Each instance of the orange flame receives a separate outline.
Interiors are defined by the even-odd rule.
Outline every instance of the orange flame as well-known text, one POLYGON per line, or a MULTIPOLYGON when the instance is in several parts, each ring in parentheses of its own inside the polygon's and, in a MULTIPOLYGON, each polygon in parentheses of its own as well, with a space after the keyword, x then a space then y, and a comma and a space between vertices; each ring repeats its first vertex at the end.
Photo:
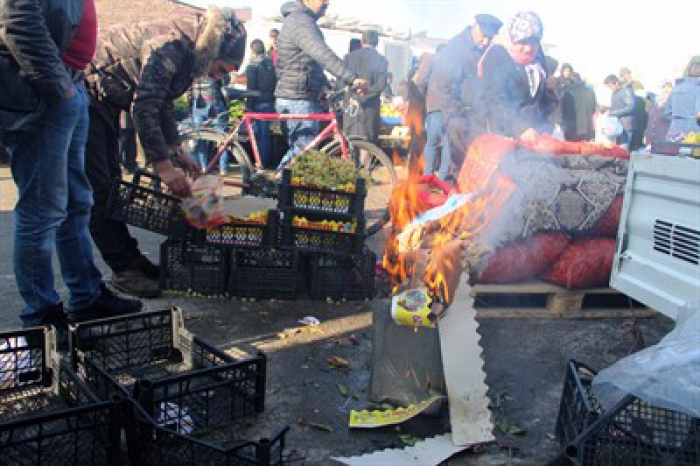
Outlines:
POLYGON ((438 231, 434 234, 430 243, 432 251, 432 259, 428 264, 425 275, 424 281, 432 295, 440 297, 444 303, 450 303, 453 297, 463 271, 462 250, 478 239, 484 228, 499 211, 515 189, 514 183, 506 176, 495 177, 486 193, 451 214, 440 219, 438 231))
POLYGON ((395 289, 402 286, 414 286, 416 281, 422 281, 433 295, 439 297, 444 303, 450 303, 462 273, 462 251, 476 241, 493 216, 497 214, 515 189, 514 183, 506 176, 494 172, 498 162, 491 160, 489 152, 478 149, 470 152, 469 157, 480 157, 490 166, 490 173, 481 180, 481 185, 474 191, 479 193, 473 201, 426 227, 422 246, 422 253, 431 252, 425 271, 417 270, 421 252, 400 252, 397 237, 411 221, 431 208, 429 192, 430 188, 424 183, 419 173, 412 171, 409 175, 409 179, 395 189, 390 200, 389 209, 392 225, 392 230, 388 237, 382 264, 390 275, 395 289), (423 273, 421 277, 415 277, 419 273, 423 273))

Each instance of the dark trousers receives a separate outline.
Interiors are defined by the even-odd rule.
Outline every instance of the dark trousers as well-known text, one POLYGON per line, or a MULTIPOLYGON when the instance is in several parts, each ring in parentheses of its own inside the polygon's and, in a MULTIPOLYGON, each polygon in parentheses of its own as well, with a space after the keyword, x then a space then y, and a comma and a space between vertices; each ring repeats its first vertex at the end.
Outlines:
POLYGON ((128 172, 134 172, 138 168, 137 159, 137 153, 136 132, 134 128, 122 128, 120 131, 119 143, 120 155, 120 159, 123 166, 128 172))
POLYGON ((94 203, 91 211, 90 230, 92 237, 104 260, 113 271, 121 271, 131 268, 140 255, 137 241, 131 235, 125 223, 108 218, 106 210, 112 185, 115 179, 119 179, 121 175, 119 156, 119 147, 118 120, 113 126, 104 119, 104 117, 91 106, 89 114, 90 119, 85 158, 87 176, 93 189, 94 203))

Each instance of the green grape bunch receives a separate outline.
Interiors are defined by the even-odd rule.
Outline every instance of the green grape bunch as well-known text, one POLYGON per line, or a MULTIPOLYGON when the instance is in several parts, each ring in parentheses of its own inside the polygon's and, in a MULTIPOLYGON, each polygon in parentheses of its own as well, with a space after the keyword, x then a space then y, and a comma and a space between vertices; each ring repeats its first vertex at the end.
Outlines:
POLYGON ((314 186, 325 189, 340 190, 347 190, 352 186, 353 190, 358 177, 366 177, 366 173, 357 170, 352 160, 344 160, 339 157, 330 157, 325 153, 321 151, 309 150, 297 156, 292 167, 292 177, 298 184, 306 186, 314 186))

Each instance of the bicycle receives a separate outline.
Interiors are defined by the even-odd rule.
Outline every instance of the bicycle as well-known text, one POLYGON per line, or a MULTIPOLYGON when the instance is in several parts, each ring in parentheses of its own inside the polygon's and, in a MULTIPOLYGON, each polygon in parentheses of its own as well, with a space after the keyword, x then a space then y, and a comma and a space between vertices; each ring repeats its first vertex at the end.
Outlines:
MULTIPOLYGON (((365 139, 345 136, 340 129, 337 112, 343 111, 343 101, 339 98, 345 94, 346 90, 331 92, 328 99, 332 110, 327 113, 305 114, 289 114, 245 112, 235 123, 230 131, 222 131, 213 127, 220 115, 182 132, 181 136, 184 147, 193 149, 195 141, 202 140, 213 142, 216 147, 216 154, 203 172, 208 173, 215 165, 224 152, 228 150, 235 161, 241 181, 227 179, 224 184, 233 190, 233 194, 248 194, 273 198, 275 194, 274 184, 270 179, 270 171, 264 169, 252 125, 252 121, 274 121, 307 120, 329 123, 306 147, 300 147, 299 153, 318 148, 329 156, 353 160, 356 168, 365 170, 369 175, 365 205, 366 230, 368 235, 376 233, 383 225, 388 214, 387 208, 390 196, 397 182, 397 176, 391 160, 379 147, 365 139), (253 162, 243 147, 241 142, 250 142, 253 162)), ((286 165, 280 168, 288 168, 294 161, 293 157, 286 165)), ((348 111, 352 112, 354 107, 348 106, 348 111)), ((239 92, 239 97, 247 94, 239 92)))

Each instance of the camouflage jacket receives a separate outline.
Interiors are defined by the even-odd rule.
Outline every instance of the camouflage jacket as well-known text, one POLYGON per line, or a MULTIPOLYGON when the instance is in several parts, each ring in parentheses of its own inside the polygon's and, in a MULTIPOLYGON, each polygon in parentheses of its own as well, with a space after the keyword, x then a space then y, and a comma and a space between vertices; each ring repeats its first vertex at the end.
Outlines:
MULTIPOLYGON (((185 11, 167 19, 107 30, 101 34, 95 61, 88 69, 88 87, 91 97, 91 104, 113 125, 118 125, 118 116, 121 111, 131 109, 138 135, 149 163, 156 162, 169 157, 170 147, 180 143, 175 114, 173 100, 186 92, 196 78, 206 75, 219 50, 223 37, 221 16, 214 8, 205 14, 185 11)), ((239 24, 240 62, 244 57, 246 33, 243 26, 239 24)))

